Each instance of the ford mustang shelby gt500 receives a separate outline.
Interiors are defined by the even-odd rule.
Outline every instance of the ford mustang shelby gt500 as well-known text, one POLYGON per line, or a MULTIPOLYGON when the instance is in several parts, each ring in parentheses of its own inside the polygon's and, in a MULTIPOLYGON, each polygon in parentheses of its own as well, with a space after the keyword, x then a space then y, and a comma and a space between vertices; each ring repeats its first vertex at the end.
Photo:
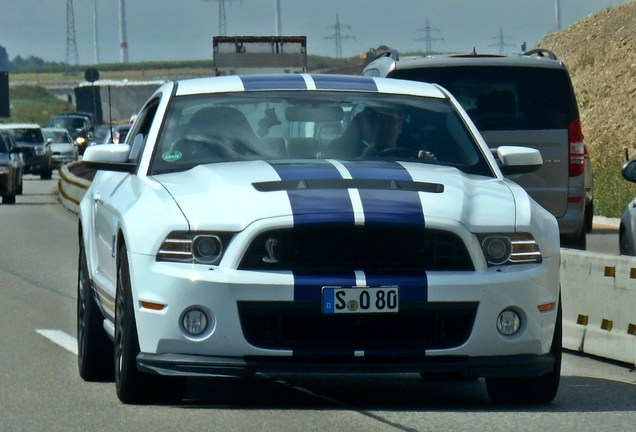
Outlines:
POLYGON ((125 403, 149 402, 160 395, 175 401, 184 396, 185 376, 243 376, 259 373, 390 373, 449 374, 486 379, 488 393, 494 401, 550 402, 559 386, 561 355, 561 325, 559 297, 559 235, 556 220, 501 172, 529 172, 543 163, 537 150, 509 146, 490 151, 467 115, 448 92, 436 85, 380 78, 302 74, 292 75, 214 77, 170 83, 161 86, 140 111, 126 144, 93 146, 85 150, 84 163, 99 170, 80 204, 78 294, 79 373, 86 380, 104 380, 114 376, 118 398, 125 403))

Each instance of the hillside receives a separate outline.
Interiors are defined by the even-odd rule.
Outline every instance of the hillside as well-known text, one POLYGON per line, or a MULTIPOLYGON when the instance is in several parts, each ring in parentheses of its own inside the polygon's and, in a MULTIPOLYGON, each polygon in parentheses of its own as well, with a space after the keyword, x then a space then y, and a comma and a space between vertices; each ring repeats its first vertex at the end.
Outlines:
POLYGON ((620 174, 620 168, 625 159, 625 152, 631 158, 636 158, 636 0, 618 7, 606 9, 591 15, 564 30, 547 35, 537 46, 551 50, 566 63, 570 71, 578 101, 585 138, 589 145, 595 172, 596 187, 595 196, 596 214, 613 217, 620 216, 627 203, 636 193, 636 187, 623 180, 620 174))

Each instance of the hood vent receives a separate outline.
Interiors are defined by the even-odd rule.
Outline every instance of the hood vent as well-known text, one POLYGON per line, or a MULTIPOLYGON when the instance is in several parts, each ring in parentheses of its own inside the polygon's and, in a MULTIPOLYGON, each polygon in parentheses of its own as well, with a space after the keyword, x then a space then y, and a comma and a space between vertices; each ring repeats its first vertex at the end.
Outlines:
POLYGON ((269 192, 308 189, 362 189, 385 190, 397 190, 412 191, 432 193, 444 193, 444 185, 437 183, 419 182, 399 180, 379 179, 337 179, 323 178, 321 179, 307 179, 285 180, 253 183, 254 188, 261 192, 269 192))

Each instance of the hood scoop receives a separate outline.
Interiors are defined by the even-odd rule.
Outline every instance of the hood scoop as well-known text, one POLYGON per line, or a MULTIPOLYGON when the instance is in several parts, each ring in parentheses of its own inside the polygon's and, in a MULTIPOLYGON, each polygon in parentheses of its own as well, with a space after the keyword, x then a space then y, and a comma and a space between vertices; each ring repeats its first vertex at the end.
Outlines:
POLYGON ((264 192, 269 192, 311 189, 315 190, 320 189, 362 189, 385 190, 395 190, 412 191, 432 193, 440 193, 444 192, 444 185, 438 183, 420 182, 400 180, 378 179, 346 179, 323 178, 319 179, 305 179, 283 180, 251 183, 257 191, 264 192))

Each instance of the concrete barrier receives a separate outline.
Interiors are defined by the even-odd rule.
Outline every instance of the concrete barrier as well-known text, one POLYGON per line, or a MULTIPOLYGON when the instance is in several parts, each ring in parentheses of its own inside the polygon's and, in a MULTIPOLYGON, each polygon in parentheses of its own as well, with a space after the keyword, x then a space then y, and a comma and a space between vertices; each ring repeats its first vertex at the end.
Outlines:
MULTIPOLYGON (((561 249, 561 281, 563 312, 563 346, 567 349, 632 364, 636 364, 636 257, 619 256, 567 249, 561 249)), ((64 206, 73 212, 78 213, 80 200, 90 185, 90 181, 73 175, 70 164, 60 169, 60 180, 58 184, 60 199, 64 206)))
POLYGON ((563 311, 563 346, 568 349, 632 364, 636 363, 636 257, 619 256, 589 252, 562 249, 561 268, 561 280, 563 311))
POLYGON ((59 171, 60 178, 58 182, 58 190, 61 203, 64 207, 77 214, 79 211, 79 203, 90 185, 90 181, 74 175, 71 171, 72 167, 81 162, 74 162, 70 164, 62 166, 59 171))

